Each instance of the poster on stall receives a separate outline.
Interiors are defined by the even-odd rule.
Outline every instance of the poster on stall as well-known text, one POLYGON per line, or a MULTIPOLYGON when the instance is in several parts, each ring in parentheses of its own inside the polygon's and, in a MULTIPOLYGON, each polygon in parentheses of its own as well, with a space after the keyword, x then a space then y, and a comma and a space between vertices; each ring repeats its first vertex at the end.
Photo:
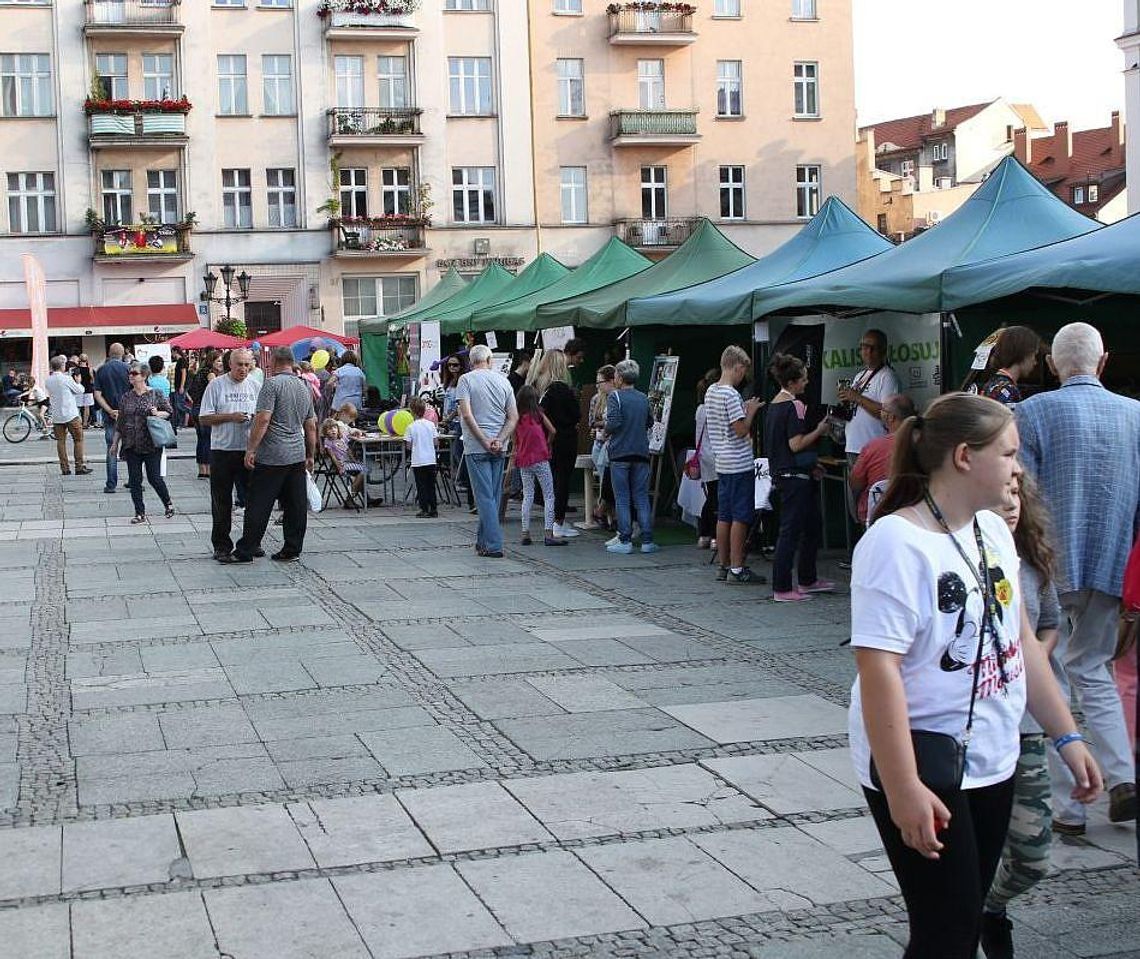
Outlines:
POLYGON ((419 324, 419 356, 418 373, 419 393, 431 392, 440 386, 439 362, 440 358, 440 325, 438 321, 427 321, 419 324))
POLYGON ((158 344, 136 344, 133 350, 136 360, 142 363, 147 363, 152 356, 158 356, 162 358, 165 366, 171 365, 171 349, 168 343, 160 343, 158 344))
POLYGON ((491 369, 498 372, 505 377, 511 372, 511 364, 512 354, 508 352, 493 352, 491 356, 491 369))
POLYGON ((679 362, 679 356, 656 356, 654 361, 648 389, 648 398, 652 422, 649 439, 649 452, 658 455, 664 450, 666 439, 679 362))
POLYGON ((485 341, 487 346, 494 351, 498 346, 496 334, 491 331, 485 332, 485 341))
POLYGON ((542 330, 541 334, 543 349, 550 350, 563 349, 567 343, 574 337, 574 330, 572 326, 556 327, 542 330))

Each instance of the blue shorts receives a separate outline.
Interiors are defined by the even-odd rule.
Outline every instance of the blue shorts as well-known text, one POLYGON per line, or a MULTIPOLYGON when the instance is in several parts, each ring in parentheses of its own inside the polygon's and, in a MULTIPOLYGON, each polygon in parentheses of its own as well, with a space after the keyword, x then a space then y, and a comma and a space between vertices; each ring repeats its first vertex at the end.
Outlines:
POLYGON ((718 472, 718 522, 730 522, 751 523, 755 512, 755 471, 750 469, 746 471, 727 474, 718 472))

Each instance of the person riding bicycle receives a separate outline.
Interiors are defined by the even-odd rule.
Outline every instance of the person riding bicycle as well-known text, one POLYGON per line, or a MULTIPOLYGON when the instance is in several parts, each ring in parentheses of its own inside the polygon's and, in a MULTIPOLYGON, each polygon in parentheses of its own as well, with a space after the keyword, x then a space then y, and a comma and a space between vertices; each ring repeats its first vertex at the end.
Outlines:
POLYGON ((28 377, 28 389, 19 395, 20 402, 30 408, 36 419, 40 430, 46 437, 49 432, 49 427, 46 421, 45 415, 50 403, 46 390, 37 384, 33 375, 28 377))

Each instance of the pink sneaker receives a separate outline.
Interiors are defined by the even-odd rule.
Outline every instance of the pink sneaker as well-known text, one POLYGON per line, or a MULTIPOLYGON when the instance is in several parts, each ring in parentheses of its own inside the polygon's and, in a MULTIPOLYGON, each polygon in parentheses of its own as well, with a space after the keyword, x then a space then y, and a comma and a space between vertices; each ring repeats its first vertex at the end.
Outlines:
POLYGON ((836 586, 836 582, 820 578, 811 584, 805 585, 801 584, 799 587, 799 592, 808 594, 815 593, 833 592, 836 586))
POLYGON ((773 593, 773 601, 781 603, 785 603, 806 601, 812 598, 809 594, 798 590, 794 589, 790 591, 778 591, 773 593))

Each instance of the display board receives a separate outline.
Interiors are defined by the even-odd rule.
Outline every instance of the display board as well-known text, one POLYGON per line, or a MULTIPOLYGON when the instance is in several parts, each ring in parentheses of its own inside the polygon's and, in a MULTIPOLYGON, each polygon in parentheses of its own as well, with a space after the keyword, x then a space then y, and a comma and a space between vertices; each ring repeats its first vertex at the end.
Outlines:
POLYGON ((649 444, 650 453, 659 454, 664 450, 680 357, 674 356, 655 356, 647 394, 653 423, 650 429, 649 444))

